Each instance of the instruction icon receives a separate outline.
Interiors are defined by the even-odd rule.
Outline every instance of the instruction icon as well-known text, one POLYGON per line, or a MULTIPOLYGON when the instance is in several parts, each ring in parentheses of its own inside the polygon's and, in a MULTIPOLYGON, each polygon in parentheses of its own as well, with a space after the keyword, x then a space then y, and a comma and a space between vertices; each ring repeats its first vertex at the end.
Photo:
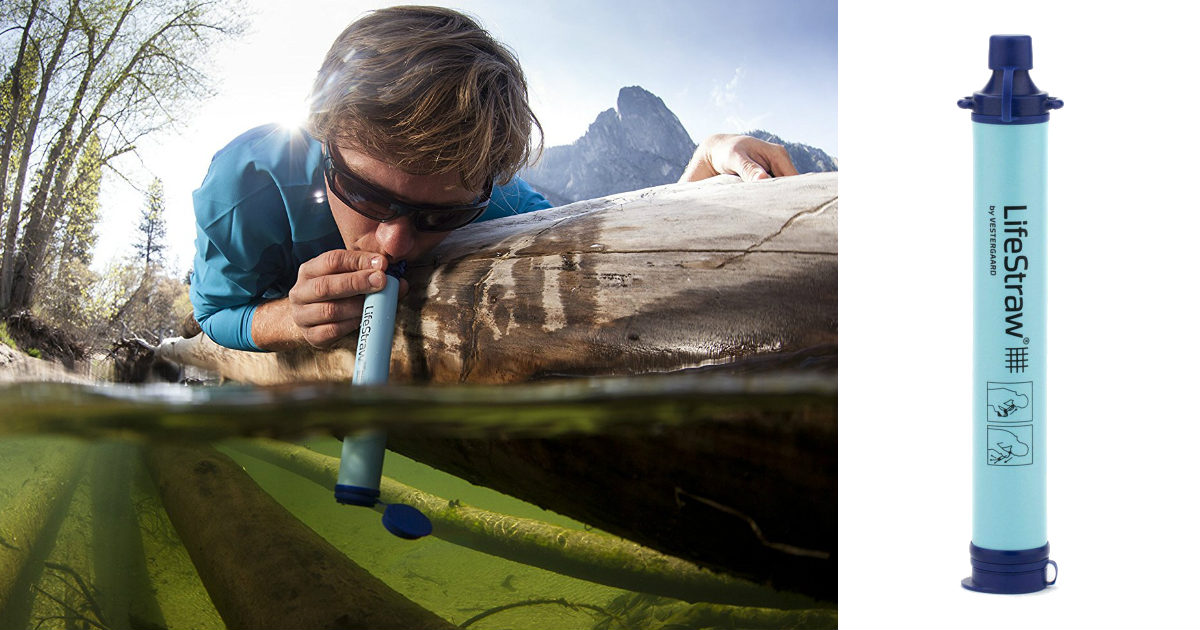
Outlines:
POLYGON ((1030 422, 1034 420, 1032 414, 1032 381, 1026 382, 987 382, 987 418, 989 422, 1030 422))
POLYGON ((987 460, 989 466, 1014 466, 1031 465, 1033 461, 1033 424, 1023 425, 987 426, 987 460))

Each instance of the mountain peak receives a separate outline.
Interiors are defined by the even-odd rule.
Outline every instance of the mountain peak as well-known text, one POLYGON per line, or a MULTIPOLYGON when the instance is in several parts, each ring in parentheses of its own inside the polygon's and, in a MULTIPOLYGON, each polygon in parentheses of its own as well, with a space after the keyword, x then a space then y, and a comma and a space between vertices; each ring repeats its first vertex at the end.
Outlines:
MULTIPOLYGON (((640 86, 626 86, 619 90, 616 107, 603 110, 591 124, 586 133, 572 144, 547 148, 538 164, 522 172, 521 176, 557 205, 670 183, 678 180, 696 147, 687 131, 661 98, 640 86)), ((800 172, 837 170, 837 161, 820 150, 801 144, 785 142, 777 136, 764 131, 755 131, 748 134, 784 146, 800 172)))
POLYGON ((540 163, 524 173, 524 177, 556 202, 583 200, 657 185, 678 180, 696 147, 683 125, 659 97, 639 86, 627 86, 618 91, 617 107, 602 111, 591 124, 585 134, 569 146, 547 148, 540 163))
POLYGON ((623 116, 630 114, 639 114, 652 112, 658 110, 670 113, 662 99, 639 86, 630 86, 622 88, 619 92, 617 102, 617 112, 623 116))

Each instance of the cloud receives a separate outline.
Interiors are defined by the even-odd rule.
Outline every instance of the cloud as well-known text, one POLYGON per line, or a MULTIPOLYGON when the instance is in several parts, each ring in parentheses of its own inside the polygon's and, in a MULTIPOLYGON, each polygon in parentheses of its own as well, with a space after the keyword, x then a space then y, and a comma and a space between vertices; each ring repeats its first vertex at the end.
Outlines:
POLYGON ((737 89, 744 69, 740 66, 735 70, 733 78, 723 85, 718 85, 714 86, 711 95, 712 102, 718 107, 732 107, 739 104, 737 89))
POLYGON ((731 131, 737 132, 741 133, 763 128, 763 122, 770 118, 771 112, 767 112, 748 118, 735 114, 726 115, 725 121, 731 131))

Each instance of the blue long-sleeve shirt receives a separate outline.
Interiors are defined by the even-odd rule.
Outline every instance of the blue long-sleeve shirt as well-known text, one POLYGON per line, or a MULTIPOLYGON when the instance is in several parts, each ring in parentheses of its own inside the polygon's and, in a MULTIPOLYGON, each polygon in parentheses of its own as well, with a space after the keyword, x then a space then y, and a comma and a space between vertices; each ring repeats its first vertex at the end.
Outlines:
MULTIPOLYGON (((269 124, 247 131, 215 154, 203 184, 193 194, 197 228, 196 249, 190 294, 196 320, 207 335, 221 345, 240 350, 262 350, 253 343, 251 327, 254 311, 264 301, 286 296, 295 282, 299 265, 326 251, 345 248, 326 199, 320 143, 304 132, 269 124)), ((478 221, 552 207, 548 201, 518 177, 508 184, 494 187, 490 205, 478 221)))

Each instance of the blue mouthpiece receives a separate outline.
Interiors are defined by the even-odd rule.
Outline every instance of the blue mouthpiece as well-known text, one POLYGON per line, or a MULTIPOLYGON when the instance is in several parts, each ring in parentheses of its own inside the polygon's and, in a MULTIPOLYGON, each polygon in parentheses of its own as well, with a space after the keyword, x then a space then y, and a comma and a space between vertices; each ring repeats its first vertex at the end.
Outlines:
POLYGON ((988 67, 993 70, 1002 70, 1007 67, 1022 70, 1028 70, 1032 68, 1032 40, 1030 36, 1024 35, 992 35, 989 42, 989 60, 988 67))
POLYGON ((386 270, 386 274, 396 278, 403 278, 407 269, 406 260, 401 260, 389 266, 386 270))
POLYGON ((1030 124, 1048 122, 1049 111, 1063 107, 1063 101, 1049 96, 1046 92, 1040 91, 1032 81, 1028 72, 1032 67, 1032 41, 1029 35, 994 35, 990 38, 988 66, 993 72, 987 85, 980 91, 958 101, 958 107, 972 110, 972 121, 991 124, 1030 124))

